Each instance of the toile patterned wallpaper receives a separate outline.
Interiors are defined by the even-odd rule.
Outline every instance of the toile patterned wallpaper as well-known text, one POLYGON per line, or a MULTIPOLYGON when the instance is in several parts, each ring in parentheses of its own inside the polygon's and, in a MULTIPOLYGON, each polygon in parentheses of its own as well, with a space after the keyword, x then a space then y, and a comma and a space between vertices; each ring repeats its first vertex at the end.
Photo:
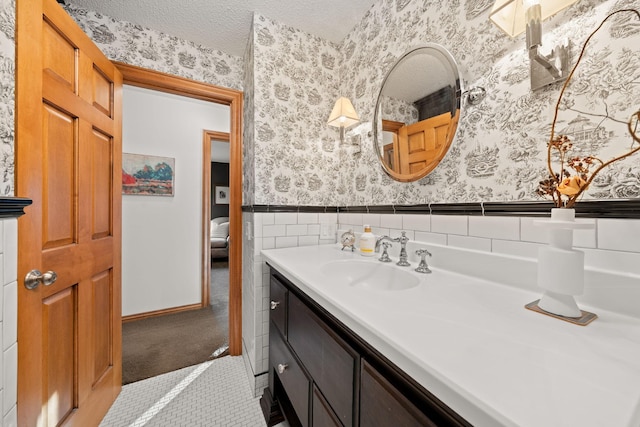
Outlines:
MULTIPOLYGON (((561 84, 533 93, 529 89, 529 74, 523 34, 512 41, 488 20, 490 0, 452 0, 445 9, 435 0, 382 0, 376 3, 338 47, 259 15, 254 19, 253 46, 255 97, 255 157, 249 166, 255 174, 254 203, 262 204, 329 205, 536 200, 535 190, 540 179, 546 176, 546 145, 561 84), (426 42, 441 43, 457 60, 465 89, 477 85, 487 88, 487 98, 479 105, 465 107, 452 149, 433 173, 414 183, 398 183, 388 178, 377 163, 370 131, 379 88, 387 72, 403 53, 426 42), (362 150, 339 146, 337 134, 326 126, 326 119, 337 96, 346 96, 351 99, 363 122, 348 133, 362 142, 362 150)), ((628 147, 630 141, 624 124, 600 117, 607 111, 612 118, 625 122, 637 105, 629 101, 640 99, 640 85, 631 83, 640 77, 640 52, 631 46, 640 46, 640 24, 628 14, 610 21, 596 36, 571 85, 571 94, 565 98, 555 133, 566 132, 606 160, 622 145, 628 147)), ((634 0, 583 0, 544 23, 546 48, 570 35, 574 61, 586 37, 610 11, 638 5, 634 0)), ((605 171, 587 193, 586 198, 640 198, 640 158, 636 156, 605 171)))
POLYGON ((253 188, 255 187, 255 127, 253 124, 255 120, 255 107, 254 100, 255 96, 254 79, 254 36, 253 25, 252 25, 244 55, 244 77, 243 86, 244 88, 243 103, 243 178, 242 182, 243 188, 243 205, 255 205, 253 188))
MULTIPOLYGON (((410 102, 399 99, 386 96, 383 96, 381 100, 380 113, 385 120, 389 120, 402 122, 408 124, 417 122, 419 116, 418 109, 410 102)), ((380 122, 380 128, 382 127, 380 122)))
MULTIPOLYGON (((333 205, 484 201, 534 200, 537 181, 545 175, 546 145, 559 85, 534 93, 529 92, 528 68, 523 35, 511 41, 487 19, 492 0, 452 0, 445 9, 435 0, 379 0, 339 46, 256 14, 244 59, 70 5, 66 9, 98 45, 112 59, 226 87, 245 90, 244 204, 333 205), (487 97, 480 105, 464 108, 453 147, 435 172, 412 184, 398 183, 388 178, 377 163, 370 131, 378 90, 387 71, 401 54, 426 42, 437 42, 449 49, 458 62, 465 88, 477 85, 487 88, 487 97), (362 142, 361 148, 339 145, 337 130, 326 126, 326 118, 338 96, 350 97, 363 122, 348 132, 348 139, 362 142)), ((601 118, 604 109, 617 120, 625 121, 640 98, 639 69, 640 24, 620 15, 602 28, 578 71, 569 96, 563 100, 557 131, 571 131, 604 159, 609 158, 620 144, 628 144, 623 124, 601 118)), ((0 195, 13 195, 15 0, 0 1, 0 139, 0 195)), ((567 35, 572 39, 574 59, 586 37, 610 11, 626 7, 638 7, 637 0, 583 0, 544 23, 546 48, 567 35)), ((640 198, 640 162, 637 156, 604 171, 585 196, 595 198, 640 198)))
MULTIPOLYGON (((245 125, 253 128, 254 137, 245 133, 244 142, 252 147, 253 158, 245 159, 246 175, 254 175, 255 188, 246 187, 245 200, 253 200, 254 204, 335 205, 348 187, 341 174, 340 161, 347 162, 344 153, 336 148, 338 132, 325 124, 336 100, 341 94, 339 90, 341 54, 337 46, 325 40, 277 23, 256 13, 253 22, 253 57, 244 61, 253 63, 253 101, 254 121, 245 125)), ((245 99, 251 98, 251 94, 245 93, 245 99)))
POLYGON ((109 59, 199 81, 233 89, 242 90, 243 64, 242 58, 233 56, 212 48, 206 47, 160 32, 124 21, 119 21, 104 15, 75 6, 71 3, 65 7, 69 13, 109 59))
POLYGON ((0 197, 10 197, 14 195, 14 157, 15 79, 15 0, 2 0, 0 4, 0 197))
MULTIPOLYGON (((162 33, 125 22, 121 22, 94 12, 68 5, 67 11, 110 59, 229 88, 242 90, 243 82, 243 59, 220 51, 202 46, 162 33)), ((0 196, 14 196, 14 154, 15 70, 15 0, 0 0, 0 196)))

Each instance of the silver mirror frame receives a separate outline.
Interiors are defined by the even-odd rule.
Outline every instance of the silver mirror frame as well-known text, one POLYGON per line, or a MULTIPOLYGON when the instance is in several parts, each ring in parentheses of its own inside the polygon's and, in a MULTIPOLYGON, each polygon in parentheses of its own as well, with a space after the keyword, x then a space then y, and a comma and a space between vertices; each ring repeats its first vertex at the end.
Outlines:
MULTIPOLYGON (((380 110, 385 86, 392 74, 404 60, 414 55, 418 52, 428 49, 432 49, 436 51, 448 61, 448 65, 454 73, 453 78, 455 81, 455 98, 454 100, 457 110, 461 113, 463 90, 458 66, 455 60, 449 51, 441 45, 434 43, 426 43, 419 47, 411 49, 401 56, 397 60, 387 73, 382 83, 378 96, 374 112, 374 117, 372 125, 373 131, 373 145, 379 162, 386 174, 396 181, 405 182, 411 182, 416 181, 426 176, 437 167, 440 161, 435 161, 417 173, 403 175, 393 170, 389 166, 384 160, 379 141, 381 139, 382 121, 380 110)), ((458 123, 452 129, 451 135, 448 138, 445 155, 454 141, 458 123)))

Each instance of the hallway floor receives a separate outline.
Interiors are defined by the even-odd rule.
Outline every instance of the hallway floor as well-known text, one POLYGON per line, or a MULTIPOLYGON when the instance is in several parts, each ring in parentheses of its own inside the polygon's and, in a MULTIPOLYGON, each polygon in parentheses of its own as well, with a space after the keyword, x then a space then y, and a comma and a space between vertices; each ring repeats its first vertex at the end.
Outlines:
POLYGON ((229 328, 229 272, 228 261, 219 259, 211 261, 210 280, 210 307, 198 310, 192 310, 136 320, 123 323, 122 337, 123 343, 123 386, 131 383, 165 373, 204 362, 222 354, 227 355, 229 328))
POLYGON ((100 425, 101 427, 202 426, 210 427, 217 426, 259 427, 266 426, 259 403, 259 399, 252 396, 243 361, 241 356, 235 357, 227 356, 221 358, 130 384, 124 386, 120 395, 100 425))

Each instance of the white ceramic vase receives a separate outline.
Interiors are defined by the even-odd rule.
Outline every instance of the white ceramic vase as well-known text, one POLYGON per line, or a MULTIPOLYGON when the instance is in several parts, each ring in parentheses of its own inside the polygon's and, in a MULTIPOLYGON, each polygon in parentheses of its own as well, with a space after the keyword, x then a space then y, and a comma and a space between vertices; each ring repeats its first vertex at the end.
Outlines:
POLYGON ((583 293, 584 285, 584 253, 573 248, 573 230, 578 229, 593 228, 592 224, 575 222, 575 210, 566 208, 552 208, 551 213, 551 218, 547 220, 539 220, 534 223, 549 230, 549 245, 539 249, 538 262, 538 286, 545 291, 537 306, 547 312, 562 316, 576 318, 581 317, 582 313, 573 297, 583 293))

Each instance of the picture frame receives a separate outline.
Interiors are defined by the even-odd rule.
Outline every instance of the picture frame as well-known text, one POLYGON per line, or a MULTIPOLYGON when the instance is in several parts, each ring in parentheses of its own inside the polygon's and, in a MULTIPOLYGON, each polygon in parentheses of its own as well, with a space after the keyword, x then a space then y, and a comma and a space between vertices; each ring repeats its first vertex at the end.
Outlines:
POLYGON ((122 153, 122 195, 161 196, 174 196, 175 164, 174 158, 138 154, 122 153))
POLYGON ((229 204, 229 186, 214 185, 214 196, 215 204, 229 204))

